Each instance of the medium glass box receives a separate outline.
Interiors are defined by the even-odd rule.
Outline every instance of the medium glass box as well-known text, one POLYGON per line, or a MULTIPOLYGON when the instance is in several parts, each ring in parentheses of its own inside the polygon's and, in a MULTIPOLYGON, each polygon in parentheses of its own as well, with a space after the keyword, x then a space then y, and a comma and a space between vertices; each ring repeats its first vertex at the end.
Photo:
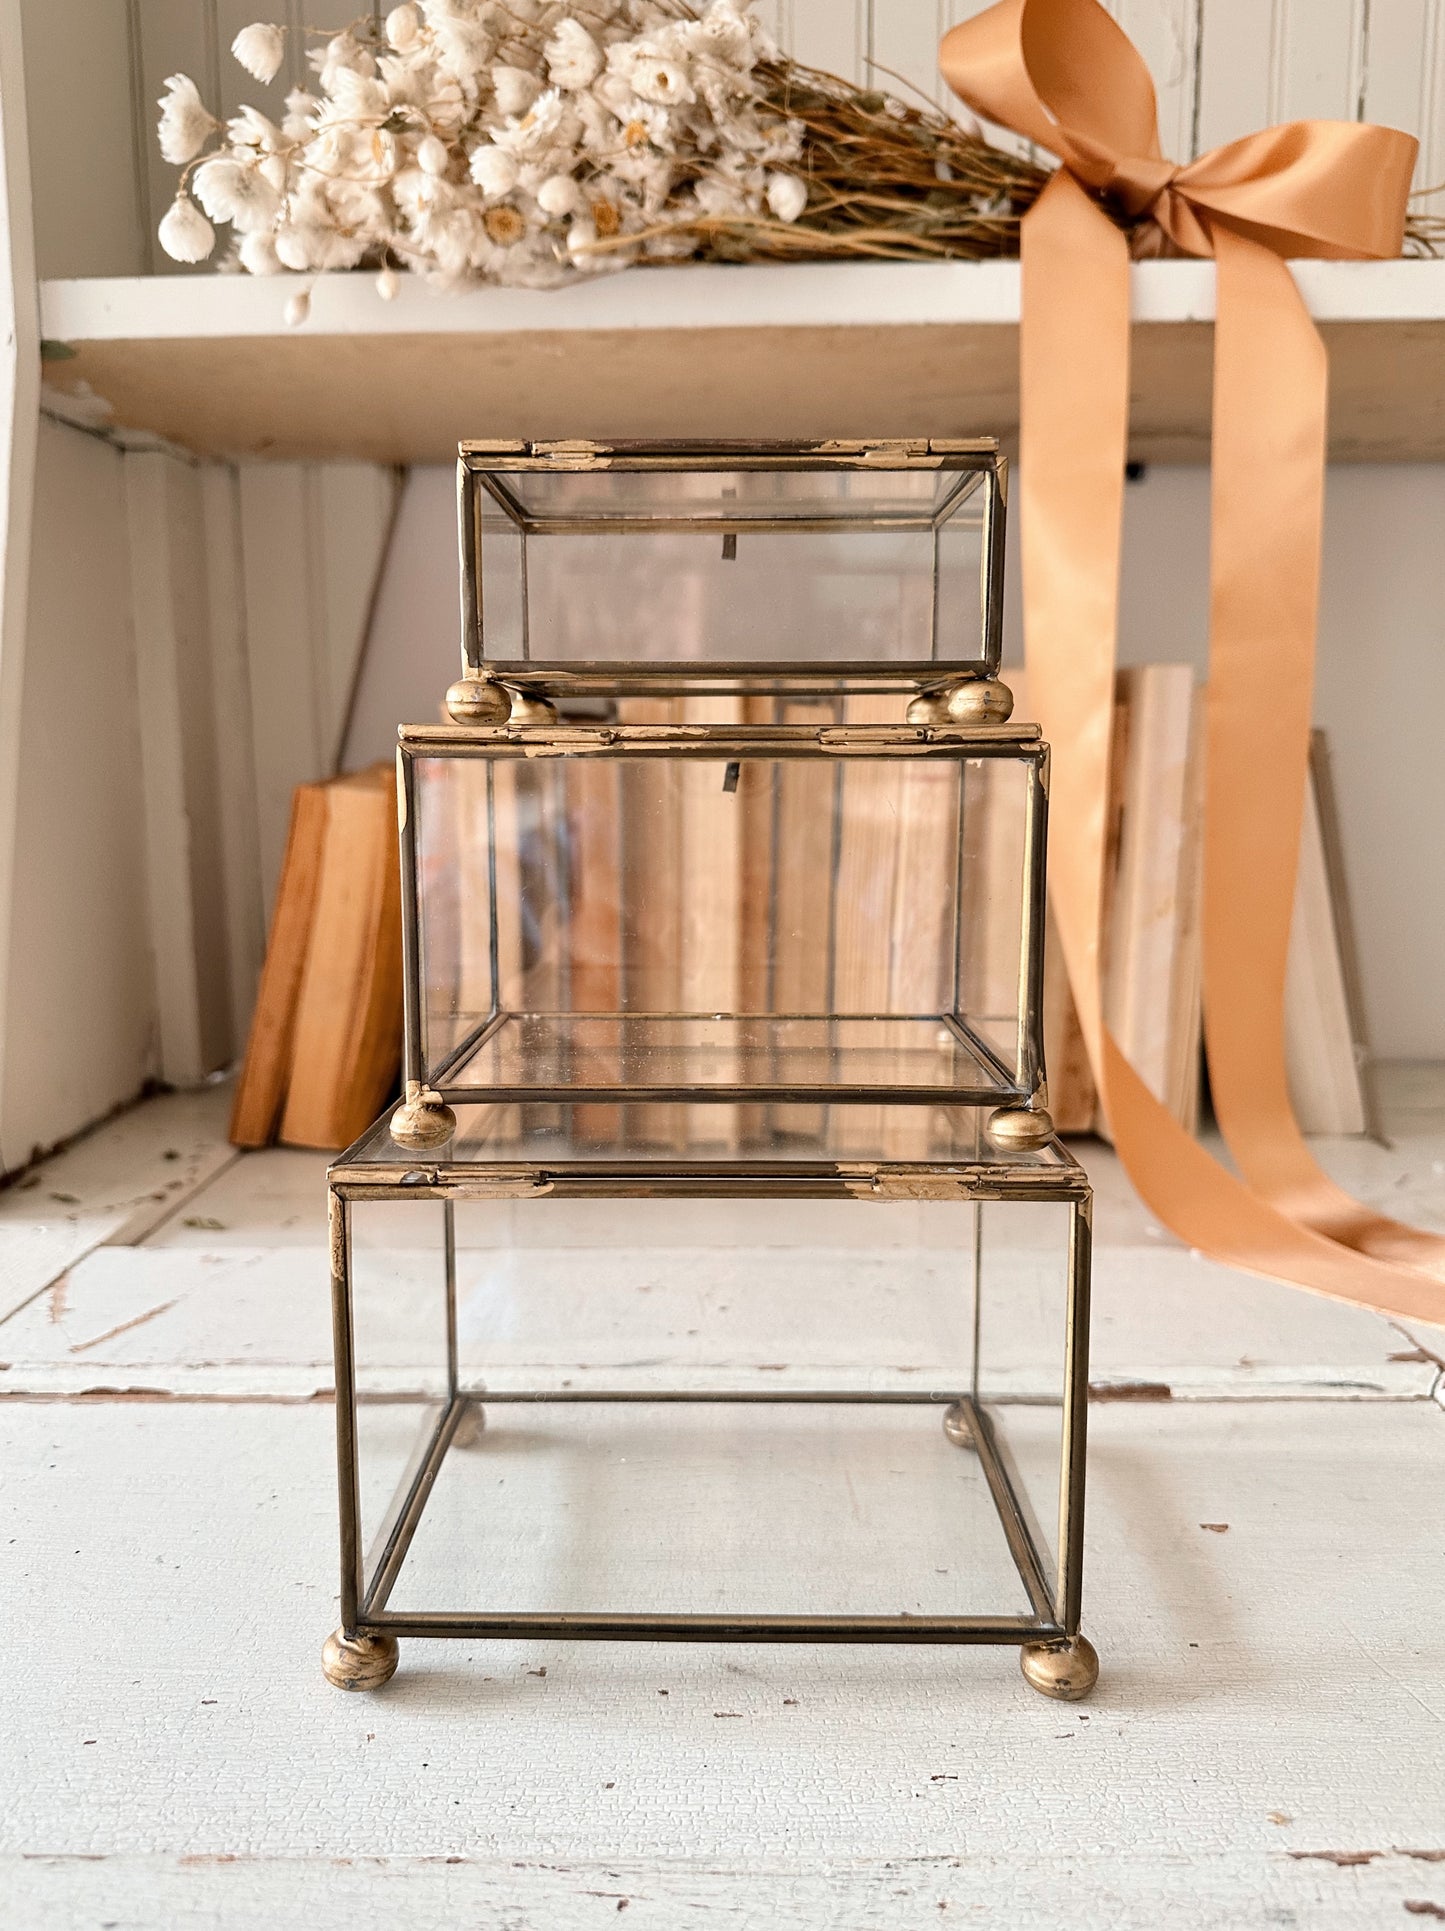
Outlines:
POLYGON ((1033 726, 941 727, 832 723, 853 701, 765 707, 814 713, 814 723, 406 728, 400 742, 406 932, 406 1079, 452 1103, 485 1099, 730 1102, 689 1113, 681 1139, 769 1140, 812 1125, 792 1109, 841 1102, 1027 1104, 1042 1085, 1038 1026, 1048 757, 1033 726))

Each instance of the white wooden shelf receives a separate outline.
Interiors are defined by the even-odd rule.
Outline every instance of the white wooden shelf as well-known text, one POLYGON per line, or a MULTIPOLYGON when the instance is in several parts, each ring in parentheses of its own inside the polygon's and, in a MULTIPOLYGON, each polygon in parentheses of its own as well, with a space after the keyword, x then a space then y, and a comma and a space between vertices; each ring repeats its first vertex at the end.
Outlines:
MULTIPOLYGON (((288 328, 284 309, 302 281, 205 274, 44 282, 41 292, 42 336, 74 353, 46 364, 47 380, 62 390, 84 384, 111 406, 116 425, 153 432, 204 454, 288 457, 352 456, 387 462, 447 462, 465 436, 1001 434, 1017 429, 1018 264, 1012 263, 705 266, 632 272, 547 293, 486 288, 446 294, 405 276, 394 301, 382 301, 369 274, 312 277, 309 319, 288 328)), ((1296 276, 1331 348, 1331 452, 1337 460, 1445 459, 1445 261, 1296 264, 1296 276)), ((1207 454, 1214 269, 1207 261, 1143 262, 1133 269, 1133 454, 1152 460, 1197 460, 1207 454)))

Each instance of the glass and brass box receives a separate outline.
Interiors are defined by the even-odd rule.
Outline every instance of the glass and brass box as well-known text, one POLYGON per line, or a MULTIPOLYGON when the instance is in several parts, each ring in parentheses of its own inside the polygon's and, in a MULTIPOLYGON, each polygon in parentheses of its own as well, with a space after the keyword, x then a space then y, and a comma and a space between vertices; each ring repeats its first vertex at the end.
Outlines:
POLYGON ((458 470, 464 667, 549 699, 587 693, 816 689, 820 672, 834 688, 916 692, 956 679, 994 677, 1001 648, 1005 468, 993 440, 692 445, 477 442, 462 444, 458 470))
POLYGON ((349 1688, 385 1682, 401 1635, 1017 1643, 1034 1687, 1069 1698, 1091 1688, 1098 1665, 1079 1629, 1091 1196, 1083 1173, 1052 1137, 1040 1036, 1048 752, 997 676, 1004 467, 992 443, 801 445, 464 445, 460 467, 464 675, 447 694, 449 721, 400 731, 405 1020, 403 1103, 331 1169, 342 1518, 342 1627, 327 1646, 327 1675, 349 1688))

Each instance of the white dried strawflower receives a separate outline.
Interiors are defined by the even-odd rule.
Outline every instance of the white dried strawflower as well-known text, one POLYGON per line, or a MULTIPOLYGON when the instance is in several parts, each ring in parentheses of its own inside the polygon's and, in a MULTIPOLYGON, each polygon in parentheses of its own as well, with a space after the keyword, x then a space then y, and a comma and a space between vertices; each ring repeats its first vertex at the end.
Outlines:
POLYGON ((161 111, 158 127, 158 142, 163 159, 173 165, 181 166, 194 159, 220 124, 204 106, 194 82, 187 75, 175 74, 164 81, 165 91, 157 103, 161 111))
POLYGON ((330 39, 323 49, 312 50, 308 55, 308 61, 318 76, 323 93, 336 94, 339 77, 344 74, 353 74, 365 78, 375 77, 376 62, 367 49, 348 29, 330 39))
POLYGON ((641 99, 664 105, 689 104, 696 99, 685 65, 674 60, 652 56, 644 56, 633 61, 629 78, 633 90, 641 99))
POLYGON ((232 42, 231 53, 238 63, 263 84, 271 82, 281 68, 285 52, 285 35, 279 26, 261 23, 255 23, 242 29, 232 42))
POLYGON ((541 84, 537 77, 528 70, 514 66, 498 65, 492 71, 493 98, 498 111, 509 118, 521 116, 530 108, 541 90, 541 84))
POLYGON ((384 30, 389 45, 399 52, 407 52, 419 43, 421 31, 420 18, 416 6, 407 1, 396 7, 386 15, 384 30))
POLYGON ((433 134, 427 134, 417 148, 417 161, 424 171, 434 176, 444 176, 448 170, 450 155, 446 143, 433 134))
POLYGON ((584 269, 589 269, 596 265, 596 257, 592 254, 598 239, 596 225, 590 217, 580 217, 571 223, 567 235, 567 251, 575 266, 584 269))
POLYGON ((555 32, 544 48, 550 78, 554 85, 570 90, 579 90, 590 86, 602 70, 604 57, 596 42, 580 21, 569 16, 559 20, 555 32))
POLYGON ((568 111, 565 107, 559 90, 552 88, 541 93, 527 113, 520 118, 512 118, 506 126, 493 132, 493 142, 520 155, 533 155, 545 152, 559 140, 568 111))
POLYGON ((281 272, 283 266, 278 255, 275 239, 272 234, 265 232, 247 233, 240 237, 237 254, 240 266, 253 275, 269 275, 281 272))
POLYGON ((565 174, 555 174, 544 179, 535 191, 538 207, 547 215, 557 217, 564 216, 578 210, 584 204, 582 192, 574 178, 565 174))
POLYGON ((469 173, 472 180, 488 197, 499 197, 510 193, 516 186, 519 173, 518 163, 510 152, 488 141, 474 149, 469 160, 469 173))
POLYGON ((315 131, 320 104, 316 97, 303 88, 296 88, 288 92, 285 101, 285 114, 282 124, 282 131, 291 141, 304 140, 315 131))
POLYGON ((195 263, 204 260, 211 254, 215 243, 215 234, 212 225, 188 197, 180 194, 159 223, 158 238, 167 255, 178 262, 195 263))
POLYGON ((253 146, 268 154, 277 152, 287 146, 287 137, 269 118, 252 106, 244 105, 227 124, 227 136, 232 147, 253 146))
POLYGON ((807 200, 807 185, 796 175, 779 171, 768 174, 766 196, 769 208, 778 220, 788 223, 795 222, 803 213, 807 200))
POLYGON ((213 221, 228 221, 242 234, 271 227, 281 210, 281 194, 250 160, 219 156, 202 163, 196 172, 193 185, 196 198, 213 221))

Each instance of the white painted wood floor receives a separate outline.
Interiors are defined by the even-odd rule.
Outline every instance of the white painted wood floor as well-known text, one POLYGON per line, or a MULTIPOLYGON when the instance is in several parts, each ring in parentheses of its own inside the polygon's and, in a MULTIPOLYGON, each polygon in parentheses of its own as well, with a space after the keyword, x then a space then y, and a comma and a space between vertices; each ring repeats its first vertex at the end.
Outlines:
MULTIPOLYGON (((159 1098, 108 1125, 0 1197, 0 1622, 9 1674, 0 1717, 0 1924, 12 1927, 485 1927, 762 1927, 1296 1925, 1312 1931, 1445 1920, 1445 1330, 1412 1328, 1213 1268, 1176 1248, 1129 1198, 1105 1149, 1082 1148, 1098 1190, 1086 1624, 1103 1657, 1100 1688, 1085 1706, 1049 1704, 1025 1688, 1011 1651, 403 1643, 400 1674, 376 1697, 343 1697, 320 1678, 319 1643, 336 1619, 334 1494, 322 1155, 232 1153, 222 1144, 227 1092, 159 1098)), ((1392 1147, 1326 1142, 1327 1164, 1363 1196, 1445 1227, 1445 1069, 1397 1068, 1388 1083, 1392 1147)), ((631 1306, 575 1335, 578 1370, 629 1361, 652 1316, 631 1306)), ((830 1361, 879 1359, 862 1294, 837 1316, 846 1255, 835 1269, 830 1361)), ((723 1229, 695 1220, 678 1240, 703 1303, 724 1277, 723 1229)), ((1016 1371, 1030 1372, 1027 1255, 1020 1255, 1016 1371)), ((679 1330, 663 1340, 698 1373, 707 1357, 679 1330)))

